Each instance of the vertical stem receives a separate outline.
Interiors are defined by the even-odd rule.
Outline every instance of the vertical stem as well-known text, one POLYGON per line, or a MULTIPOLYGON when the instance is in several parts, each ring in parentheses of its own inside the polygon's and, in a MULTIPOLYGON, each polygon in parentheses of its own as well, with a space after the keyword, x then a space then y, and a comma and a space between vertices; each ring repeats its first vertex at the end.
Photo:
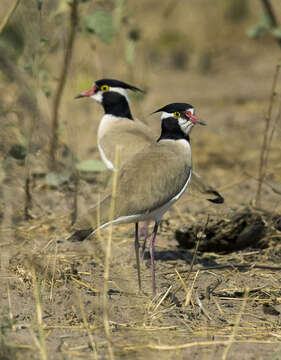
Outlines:
POLYGON ((117 191, 118 169, 119 160, 120 154, 120 148, 117 144, 115 151, 114 170, 112 186, 112 194, 110 207, 109 214, 110 225, 109 230, 109 235, 106 247, 105 257, 104 278, 103 301, 103 307, 104 327, 108 345, 108 349, 109 357, 112 360, 114 359, 114 353, 111 344, 109 323, 108 316, 108 285, 110 270, 111 251, 112 237, 112 233, 113 227, 112 222, 114 218, 115 207, 115 203, 117 191))
POLYGON ((58 85, 55 95, 54 102, 53 110, 52 131, 52 137, 50 147, 50 167, 54 169, 56 166, 56 157, 58 145, 59 116, 59 109, 62 97, 62 95, 65 85, 67 77, 72 54, 78 20, 78 0, 73 0, 72 2, 70 20, 70 31, 65 52, 63 65, 62 67, 58 85))
POLYGON ((73 207, 72 205, 73 210, 71 214, 71 224, 73 225, 76 221, 78 213, 78 198, 79 180, 79 174, 77 170, 75 170, 74 173, 74 185, 73 202, 73 207))
POLYGON ((25 201, 24 214, 25 220, 28 220, 32 218, 32 217, 30 214, 30 210, 32 207, 32 198, 30 188, 31 190, 30 181, 30 175, 28 171, 25 180, 25 201))
POLYGON ((263 142, 261 149, 260 158, 259 170, 258 181, 258 186, 256 194, 256 205, 260 207, 261 199, 261 195, 263 182, 266 174, 267 159, 267 155, 269 150, 268 146, 269 146, 270 131, 271 119, 272 112, 274 100, 276 93, 277 82, 280 69, 281 65, 279 63, 276 67, 276 69, 273 80, 271 94, 268 109, 267 114, 265 118, 265 126, 263 142))

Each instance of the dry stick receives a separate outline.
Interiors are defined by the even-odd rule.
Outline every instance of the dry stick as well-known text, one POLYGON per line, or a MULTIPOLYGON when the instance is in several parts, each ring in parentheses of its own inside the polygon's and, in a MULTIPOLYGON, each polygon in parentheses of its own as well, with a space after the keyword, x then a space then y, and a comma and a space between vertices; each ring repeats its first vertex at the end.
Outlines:
POLYGON ((112 188, 112 198, 110 206, 109 220, 111 223, 109 229, 109 234, 106 248, 105 257, 104 279, 103 300, 103 309, 104 325, 105 333, 107 338, 108 346, 108 350, 110 359, 114 359, 114 355, 113 350, 111 346, 110 332, 108 314, 108 286, 110 267, 111 251, 112 235, 113 227, 112 223, 114 216, 115 206, 115 202, 117 187, 117 180, 119 159, 120 151, 120 147, 116 145, 115 151, 114 170, 112 188))
POLYGON ((5 16, 0 25, 0 35, 1 33, 8 22, 10 18, 13 14, 18 6, 20 2, 20 0, 15 0, 11 7, 10 8, 8 12, 5 16))
POLYGON ((244 298, 242 304, 241 309, 236 319, 232 334, 231 335, 224 351, 222 356, 222 360, 226 360, 228 353, 232 345, 235 340, 235 336, 236 336, 239 324, 241 320, 242 315, 244 312, 248 296, 249 291, 249 287, 245 289, 244 298))
POLYGON ((271 93, 268 110, 265 119, 265 126, 263 142, 261 149, 260 158, 259 172, 258 179, 258 186, 256 196, 256 205, 260 207, 261 196, 261 192, 263 183, 266 173, 267 159, 266 154, 268 150, 269 132, 270 131, 271 117, 274 100, 276 93, 277 82, 281 64, 276 65, 276 69, 273 80, 271 93))
POLYGON ((73 0, 71 5, 70 26, 70 31, 68 39, 62 68, 57 89, 55 96, 53 109, 52 132, 52 137, 50 147, 50 167, 54 169, 56 166, 56 156, 58 145, 58 139, 59 117, 59 109, 62 97, 62 95, 65 85, 70 64, 76 31, 77 26, 78 22, 78 0, 73 0))
MULTIPOLYGON (((279 108, 276 116, 273 123, 271 131, 269 135, 268 143, 268 147, 266 155, 266 163, 268 162, 268 158, 271 147, 271 145, 275 130, 276 130, 276 126, 281 117, 281 100, 280 98, 279 107, 279 108)), ((279 67, 281 65, 280 63, 279 67)))
POLYGON ((71 225, 73 225, 76 221, 78 213, 78 198, 79 180, 79 173, 76 169, 74 172, 74 186, 73 203, 73 207, 72 205, 73 210, 71 213, 71 225))
POLYGON ((52 277, 51 282, 51 286, 49 300, 52 301, 53 301, 53 293, 54 285, 54 281, 56 266, 57 257, 57 253, 58 247, 56 242, 55 249, 55 254, 53 266, 52 277))
POLYGON ((32 217, 30 213, 30 211, 32 207, 32 201, 31 190, 30 181, 30 177, 29 172, 26 176, 25 183, 25 199, 24 212, 24 216, 25 220, 29 220, 33 218, 32 217))

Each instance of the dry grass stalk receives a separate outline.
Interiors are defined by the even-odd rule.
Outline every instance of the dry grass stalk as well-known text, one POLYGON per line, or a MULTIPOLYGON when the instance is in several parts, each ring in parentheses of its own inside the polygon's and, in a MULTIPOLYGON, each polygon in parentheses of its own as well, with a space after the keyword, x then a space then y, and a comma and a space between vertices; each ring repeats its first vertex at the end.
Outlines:
MULTIPOLYGON (((114 360, 114 355, 113 350, 111 344, 109 323, 108 314, 108 286, 110 269, 111 251, 112 236, 113 228, 112 222, 109 227, 109 234, 107 243, 106 247, 105 258, 104 279, 103 300, 103 316, 105 333, 107 338, 109 355, 110 359, 114 360)), ((114 170, 112 186, 112 199, 110 208, 109 221, 113 221, 114 217, 115 205, 117 186, 118 168, 119 164, 120 148, 118 145, 115 149, 114 170)))
POLYGON ((86 328, 87 332, 90 342, 92 350, 93 351, 92 356, 94 359, 98 359, 97 353, 96 344, 91 333, 88 321, 86 315, 83 303, 79 292, 76 286, 74 287, 76 295, 79 301, 79 304, 80 310, 85 328, 86 328))
POLYGON ((185 304, 184 305, 185 307, 188 306, 191 300, 192 293, 194 286, 195 282, 200 271, 199 269, 196 273, 193 281, 191 287, 186 296, 185 304))
POLYGON ((50 147, 50 167, 54 169, 56 168, 57 160, 56 156, 57 152, 58 145, 59 115, 59 109, 62 97, 62 95, 65 85, 68 73, 70 63, 72 55, 73 48, 78 22, 78 0, 73 0, 71 5, 70 24, 70 31, 65 51, 64 60, 59 79, 57 90, 54 96, 53 116, 52 123, 52 137, 50 147))
POLYGON ((8 281, 7 288, 8 304, 8 311, 9 319, 12 325, 12 329, 14 329, 13 318, 13 316, 11 304, 10 288, 10 286, 8 281))
POLYGON ((167 290, 162 297, 163 298, 160 298, 159 302, 158 302, 153 310, 154 311, 156 311, 168 295, 172 287, 172 284, 167 290))
POLYGON ((54 285, 54 281, 56 266, 57 257, 57 253, 58 247, 56 242, 55 251, 55 253, 53 267, 51 283, 50 296, 49 298, 51 302, 53 299, 53 293, 54 285))
MULTIPOLYGON (((176 272, 186 292, 188 292, 186 285, 186 283, 189 279, 190 275, 193 270, 194 263, 196 258, 198 249, 199 247, 200 241, 200 237, 198 237, 198 240, 197 240, 195 249, 191 263, 190 267, 188 271, 188 273, 186 277, 185 281, 183 280, 181 276, 178 272, 176 269, 176 272)), ((179 287, 174 291, 174 295, 179 291, 180 287, 179 287)))
POLYGON ((270 132, 272 120, 272 113, 278 80, 281 63, 277 64, 273 80, 271 92, 268 109, 265 119, 265 126, 263 142, 261 149, 260 158, 259 168, 258 181, 258 185, 257 189, 255 203, 256 201, 256 206, 260 206, 261 201, 261 197, 262 187, 266 174, 267 163, 268 161, 268 156, 270 151, 271 139, 272 139, 275 127, 273 125, 271 133, 270 132))
POLYGON ((208 318, 207 319, 211 321, 212 319, 209 313, 203 305, 203 304, 199 298, 197 291, 196 294, 196 299, 199 306, 204 315, 208 318))
POLYGON ((18 6, 21 0, 15 0, 11 6, 8 12, 5 16, 0 25, 0 34, 1 34, 4 28, 8 22, 10 18, 13 14, 18 6))
MULTIPOLYGON (((149 344, 137 346, 135 345, 122 345, 122 347, 126 350, 134 350, 147 349, 163 351, 170 351, 191 348, 193 347, 210 346, 224 345, 228 344, 228 341, 222 341, 199 341, 188 343, 177 345, 167 345, 149 344)), ((248 339, 250 340, 234 340, 233 343, 241 343, 272 344, 279 344, 280 346, 280 341, 260 340, 252 339, 248 339)))
MULTIPOLYGON (((35 302, 36 304, 36 308, 37 324, 39 336, 39 341, 36 341, 36 343, 39 348, 40 353, 41 357, 42 360, 48 360, 46 348, 45 336, 43 328, 42 313, 40 294, 38 283, 34 267, 31 268, 33 286, 35 302)), ((35 338, 37 339, 35 335, 34 333, 35 338)))
POLYGON ((237 316, 234 327, 233 326, 233 331, 226 346, 222 356, 222 360, 226 360, 227 358, 228 353, 231 347, 235 340, 235 339, 242 316, 244 312, 247 301, 248 296, 249 292, 249 288, 246 288, 245 291, 243 301, 241 307, 241 309, 237 316))
POLYGON ((84 282, 81 281, 77 279, 73 276, 71 276, 71 279, 75 282, 81 286, 86 288, 94 292, 95 293, 99 293, 99 290, 95 288, 92 287, 84 282))

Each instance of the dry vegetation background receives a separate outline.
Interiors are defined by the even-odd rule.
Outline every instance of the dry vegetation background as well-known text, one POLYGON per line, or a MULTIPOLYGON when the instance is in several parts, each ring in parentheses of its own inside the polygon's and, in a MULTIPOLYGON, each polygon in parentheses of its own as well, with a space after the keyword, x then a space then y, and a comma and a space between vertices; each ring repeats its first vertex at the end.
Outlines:
MULTIPOLYGON (((142 0, 78 1, 78 22, 68 72, 63 71, 64 56, 69 42, 71 1, 0 0, 0 185, 0 291, 0 359, 76 359, 91 358, 157 359, 281 359, 281 277, 280 273, 281 239, 281 166, 280 77, 276 79, 275 96, 271 118, 275 125, 260 200, 256 202, 261 152, 274 74, 281 57, 278 39, 280 28, 268 29, 257 38, 249 37, 262 30, 256 26, 261 20, 268 28, 270 24, 262 11, 262 2, 257 0, 196 0, 158 1, 142 0), (96 134, 102 108, 90 100, 74 100, 75 95, 90 86, 93 81, 105 77, 123 80, 146 90, 144 97, 131 94, 133 114, 159 132, 159 116, 149 116, 152 111, 171 102, 188 102, 194 105, 198 115, 208 123, 207 128, 193 129, 192 138, 194 168, 223 194, 225 201, 223 205, 212 204, 190 190, 164 218, 156 248, 156 273, 158 296, 152 300, 149 255, 145 254, 142 270, 144 294, 138 295, 133 242, 133 225, 114 226, 108 294, 103 294, 104 268, 104 250, 109 234, 107 230, 82 244, 67 244, 56 241, 69 235, 76 202, 80 213, 97 200, 109 177, 107 171, 99 171, 98 161, 77 176, 77 166, 85 169, 85 160, 99 159, 96 143, 96 134), (58 147, 55 153, 56 165, 50 156, 50 148, 53 138, 54 105, 63 74, 67 75, 58 110, 58 147), (106 18, 96 29, 96 34, 89 33, 94 13, 101 9, 106 18), (114 35, 110 30, 110 15, 115 28, 114 35), (13 13, 9 14, 12 5, 18 5, 13 13)), ((271 0, 277 19, 281 20, 281 4, 279 0, 271 0)))

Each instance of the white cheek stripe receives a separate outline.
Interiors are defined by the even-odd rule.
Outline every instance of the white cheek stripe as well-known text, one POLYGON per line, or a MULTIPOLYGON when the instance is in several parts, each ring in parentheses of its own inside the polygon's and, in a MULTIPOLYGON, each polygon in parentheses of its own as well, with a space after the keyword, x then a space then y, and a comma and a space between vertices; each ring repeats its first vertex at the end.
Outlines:
POLYGON ((161 120, 162 120, 166 118, 173 117, 174 117, 174 114, 173 113, 163 112, 162 111, 161 120))
MULTIPOLYGON (((116 92, 125 97, 128 103, 129 106, 130 104, 130 100, 127 93, 126 89, 124 89, 120 87, 109 87, 109 92, 116 92)), ((90 97, 99 103, 102 103, 103 95, 104 92, 100 90, 95 94, 90 97)))

